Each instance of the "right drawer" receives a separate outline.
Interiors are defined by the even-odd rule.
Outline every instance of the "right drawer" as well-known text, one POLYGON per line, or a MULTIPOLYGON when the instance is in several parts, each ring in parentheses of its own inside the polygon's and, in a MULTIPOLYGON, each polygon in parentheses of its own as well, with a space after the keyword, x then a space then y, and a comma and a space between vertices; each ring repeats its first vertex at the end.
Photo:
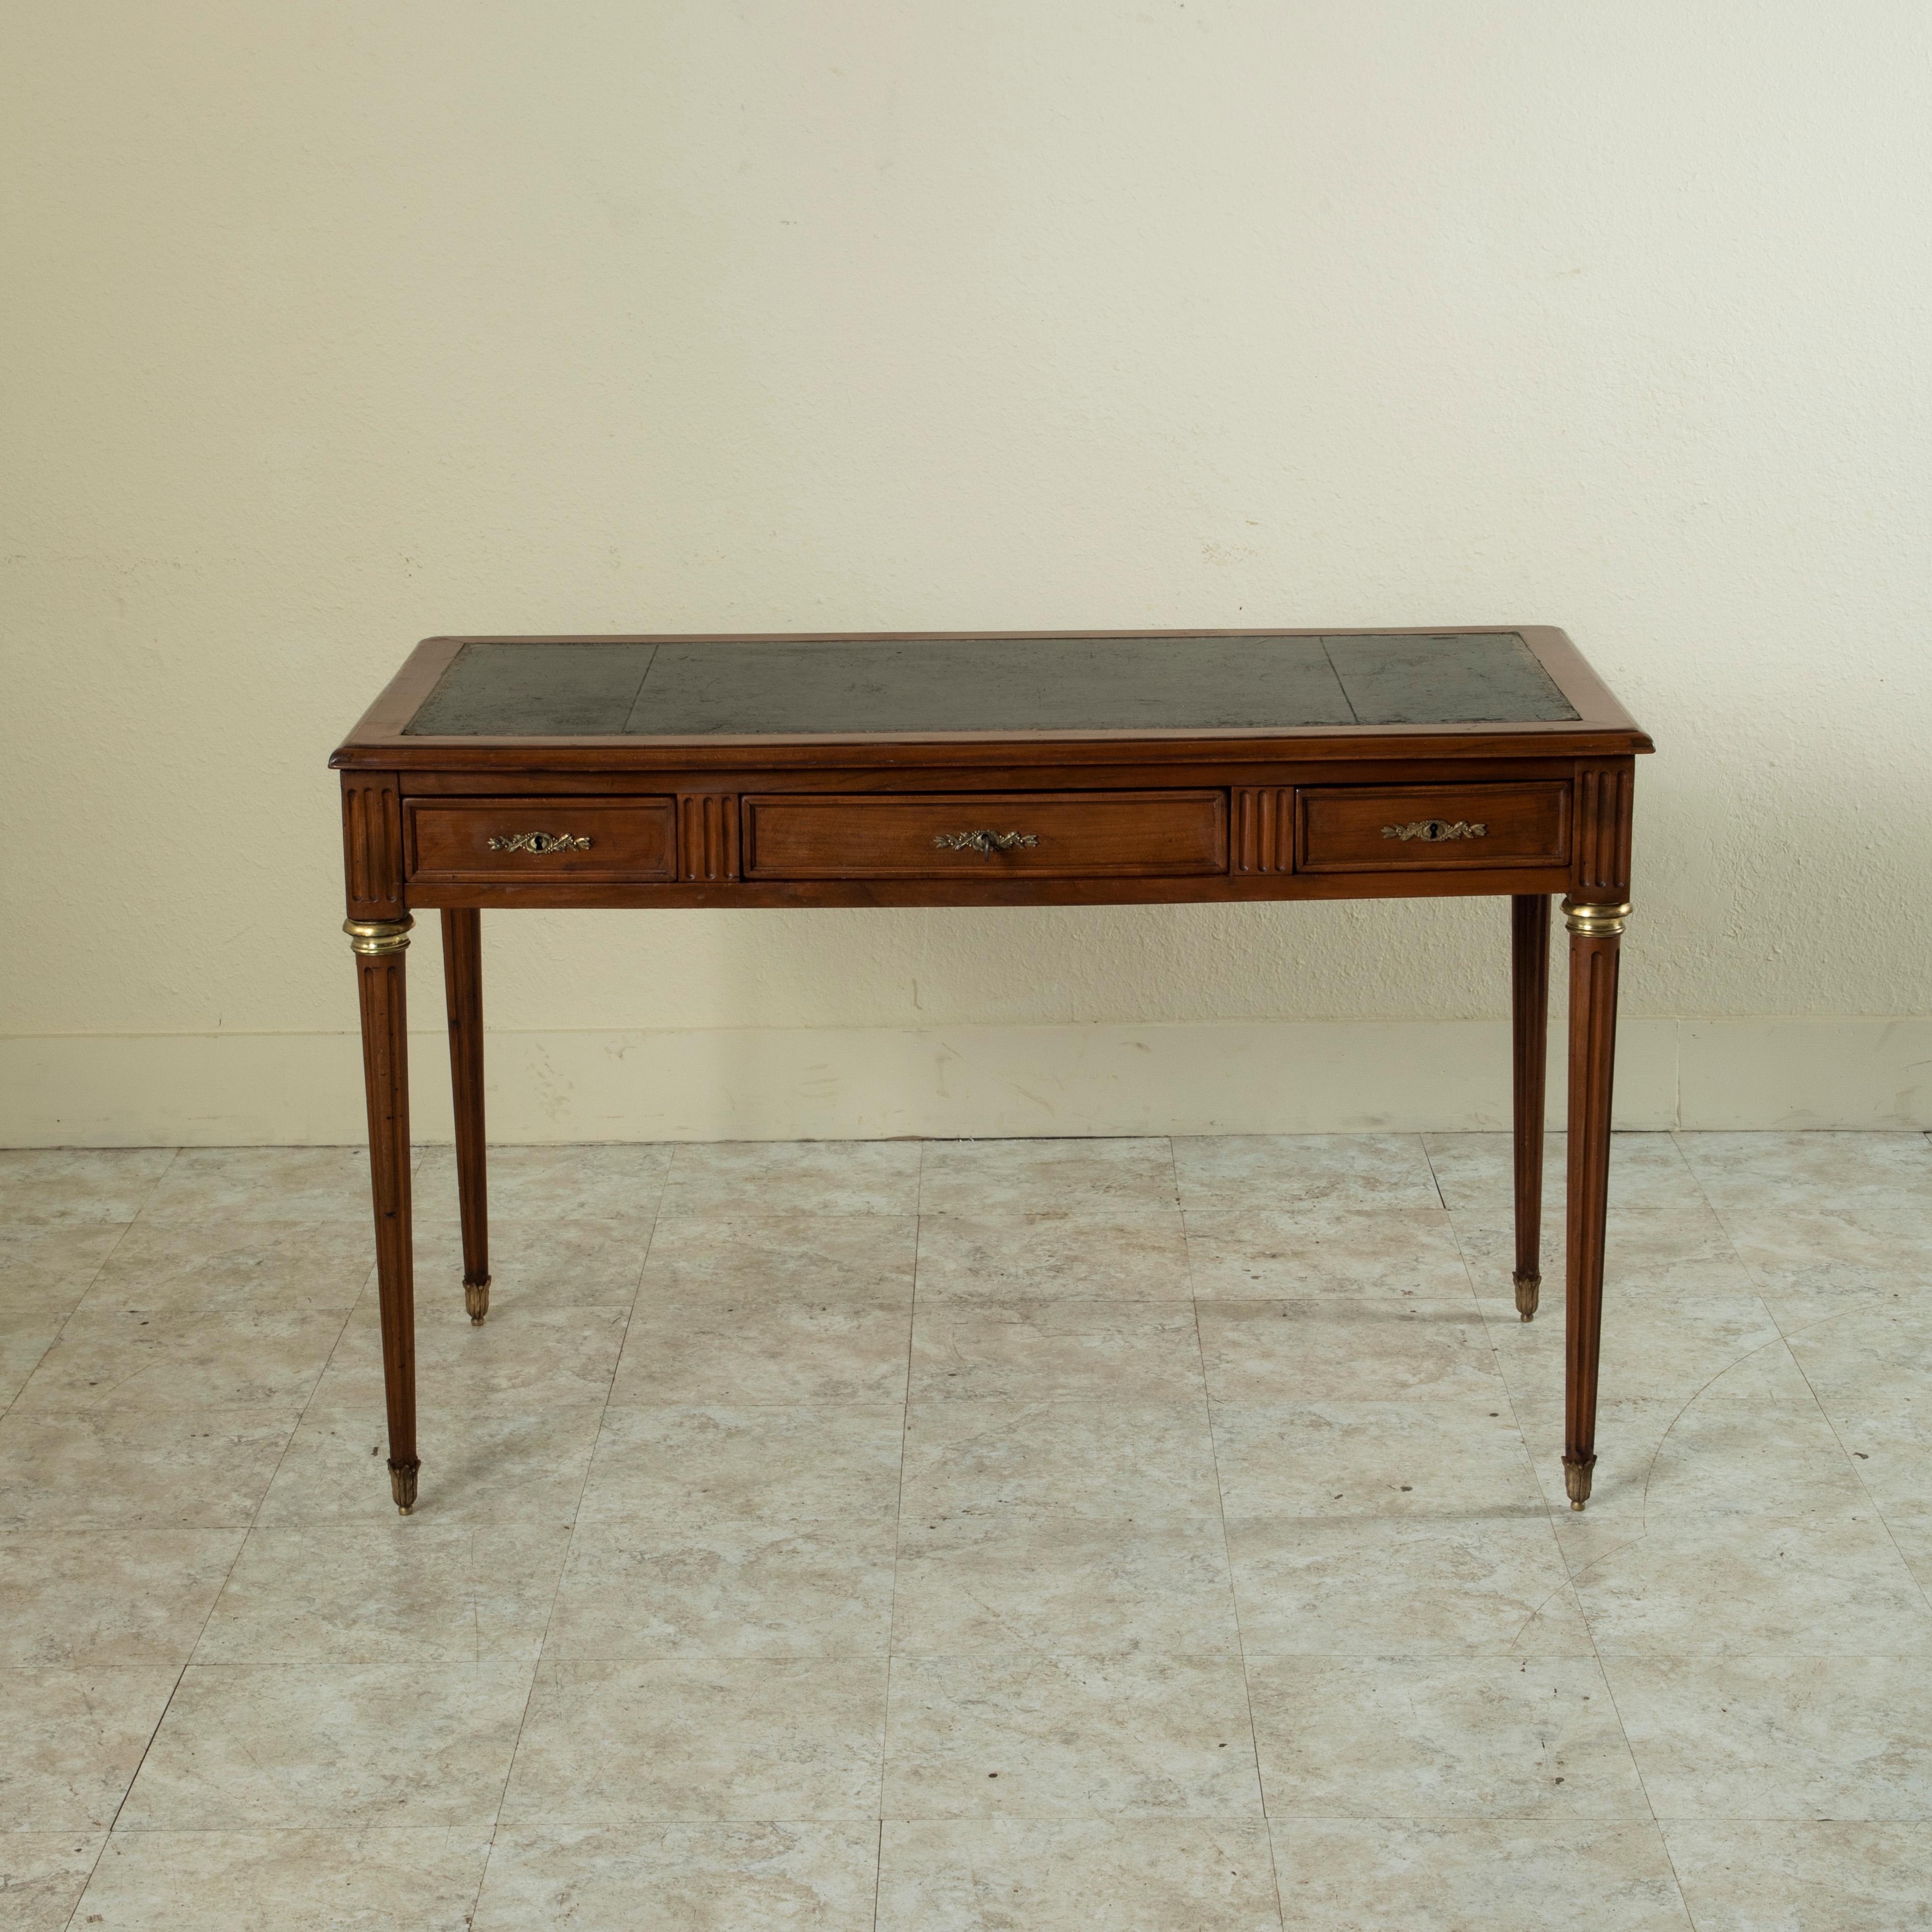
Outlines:
POLYGON ((1295 870, 1304 872, 1478 870, 1562 866, 1568 858, 1569 786, 1554 783, 1305 788, 1296 792, 1295 870))

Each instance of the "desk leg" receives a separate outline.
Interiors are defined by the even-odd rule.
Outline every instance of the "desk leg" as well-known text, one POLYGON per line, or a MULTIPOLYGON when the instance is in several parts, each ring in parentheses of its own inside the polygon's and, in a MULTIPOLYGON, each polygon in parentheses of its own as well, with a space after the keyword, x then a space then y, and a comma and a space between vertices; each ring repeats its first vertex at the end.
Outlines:
POLYGON ((1566 898, 1563 905, 1570 938, 1570 1004, 1568 1096, 1565 1482, 1573 1510, 1583 1510, 1590 1492, 1594 1462, 1617 994, 1621 937, 1630 908, 1627 903, 1592 904, 1566 898))
POLYGON ((410 1514, 416 1499, 419 1465, 416 1454, 411 1204, 411 1148, 409 1130, 405 960, 412 921, 406 916, 397 921, 348 921, 358 974, 370 1148, 392 1494, 400 1513, 410 1514))
POLYGON ((1512 897, 1512 968, 1514 1136, 1516 1252, 1514 1282, 1516 1306, 1522 1322, 1531 1321, 1538 1310, 1540 1282, 1540 1246, 1544 1156, 1549 974, 1549 899, 1542 894, 1512 897))
POLYGON ((480 913, 474 909, 445 909, 441 914, 451 1060, 466 1308, 474 1325, 482 1325, 488 1314, 490 1284, 488 1258, 480 928, 480 913))

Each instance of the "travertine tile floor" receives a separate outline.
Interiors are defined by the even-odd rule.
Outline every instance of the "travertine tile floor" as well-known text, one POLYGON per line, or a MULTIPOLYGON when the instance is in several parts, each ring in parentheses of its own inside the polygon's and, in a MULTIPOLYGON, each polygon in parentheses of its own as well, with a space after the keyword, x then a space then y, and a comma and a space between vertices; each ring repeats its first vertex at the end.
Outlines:
POLYGON ((1932 1924, 1932 1144, 1922 1135, 1757 1135, 1619 1138, 1596 1498, 1574 1516, 1561 1490, 1560 1188, 1552 1185, 1545 1318, 1526 1328, 1511 1305, 1507 1141, 1484 1136, 502 1149, 494 1159, 495 1306, 480 1332, 462 1314, 450 1155, 428 1150, 418 1168, 423 1501, 407 1522, 388 1505, 363 1156, 350 1149, 0 1154, 0 1928, 826 1929, 826 1932, 1256 1932, 1278 1928, 1847 1930, 1932 1924))

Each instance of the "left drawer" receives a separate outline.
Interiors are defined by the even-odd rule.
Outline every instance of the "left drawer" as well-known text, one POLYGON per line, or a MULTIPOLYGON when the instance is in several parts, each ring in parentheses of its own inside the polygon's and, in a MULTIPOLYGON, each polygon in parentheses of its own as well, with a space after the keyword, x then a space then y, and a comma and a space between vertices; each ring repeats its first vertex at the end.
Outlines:
POLYGON ((565 880, 579 884, 667 880, 675 878, 675 801, 668 796, 610 799, 520 797, 498 800, 406 800, 404 805, 406 863, 409 878, 428 883, 540 882, 565 880))

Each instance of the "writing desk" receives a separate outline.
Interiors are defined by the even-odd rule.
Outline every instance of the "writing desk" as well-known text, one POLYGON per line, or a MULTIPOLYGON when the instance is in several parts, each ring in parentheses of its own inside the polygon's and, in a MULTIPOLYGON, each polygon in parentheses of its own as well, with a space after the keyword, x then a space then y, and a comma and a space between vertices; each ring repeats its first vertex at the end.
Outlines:
POLYGON ((599 907, 1006 906, 1504 896, 1511 899, 1516 1307, 1527 1321, 1538 1308, 1550 896, 1564 893, 1570 957, 1566 1280, 1566 1490, 1583 1508, 1593 1466, 1618 963, 1628 898, 1634 756, 1653 747, 1560 631, 1526 626, 1485 631, 430 639, 420 645, 330 760, 340 771, 349 932, 358 972, 393 1499, 406 1514, 418 1496, 404 964, 413 908, 442 910, 466 1307, 479 1324, 489 1306, 479 929, 482 910, 599 907))

